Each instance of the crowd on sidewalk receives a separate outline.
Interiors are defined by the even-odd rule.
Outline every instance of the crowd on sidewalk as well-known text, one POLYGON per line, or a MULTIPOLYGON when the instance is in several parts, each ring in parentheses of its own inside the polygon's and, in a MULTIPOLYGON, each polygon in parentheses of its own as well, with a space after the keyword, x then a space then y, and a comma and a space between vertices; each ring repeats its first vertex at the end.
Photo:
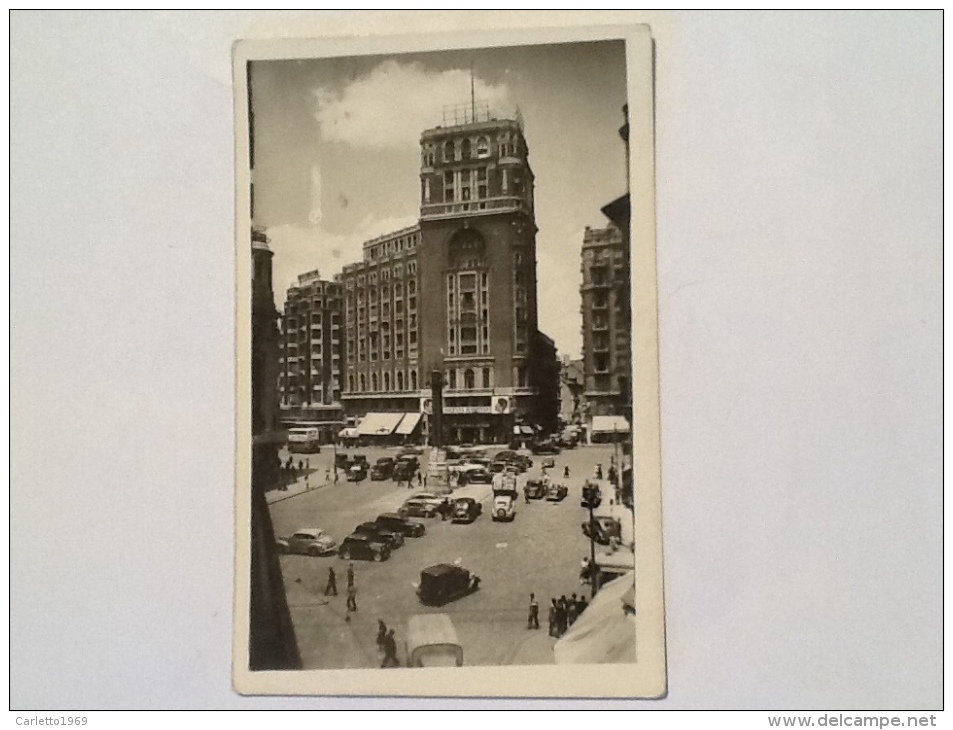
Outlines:
MULTIPOLYGON (((552 598, 548 611, 548 622, 549 636, 559 638, 568 630, 588 606, 588 601, 584 596, 573 593, 568 599, 564 594, 558 598, 552 598)), ((539 614, 539 605, 534 593, 531 593, 527 623, 527 629, 540 629, 539 614)))

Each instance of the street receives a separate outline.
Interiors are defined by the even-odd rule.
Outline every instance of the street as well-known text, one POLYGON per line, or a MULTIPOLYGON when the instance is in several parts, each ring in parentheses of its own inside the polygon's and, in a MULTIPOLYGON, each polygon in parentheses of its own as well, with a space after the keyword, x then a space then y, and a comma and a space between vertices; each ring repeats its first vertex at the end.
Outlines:
MULTIPOLYGON (((345 621, 346 572, 348 563, 335 556, 316 558, 288 554, 281 557, 283 577, 305 669, 371 667, 381 664, 376 643, 378 618, 394 629, 400 648, 408 617, 419 613, 440 612, 450 614, 464 649, 466 665, 552 664, 552 640, 547 633, 547 611, 551 598, 590 591, 578 578, 581 560, 589 554, 589 543, 580 528, 588 513, 578 505, 583 481, 594 473, 597 462, 607 468, 614 451, 611 445, 577 447, 554 457, 557 466, 549 472, 554 481, 567 483, 569 495, 558 504, 536 499, 527 505, 521 497, 514 522, 493 522, 489 514, 492 498, 490 485, 470 485, 457 489, 452 497, 471 496, 483 503, 483 513, 472 525, 420 518, 428 530, 422 538, 410 538, 383 563, 353 561, 356 579, 358 611, 345 621), (461 565, 482 578, 479 591, 438 608, 421 606, 414 591, 422 569, 440 562, 461 565), (526 630, 530 592, 535 592, 540 608, 540 630, 526 630), (337 572, 338 597, 324 597, 329 566, 337 572), (571 478, 563 481, 563 469, 569 465, 571 478)), ((325 470, 334 457, 328 448, 307 457, 314 472, 309 479, 311 490, 272 503, 271 509, 276 535, 284 537, 303 527, 319 527, 327 532, 339 543, 361 522, 375 519, 379 513, 395 511, 405 499, 424 488, 397 488, 394 481, 324 484, 325 470)), ((361 449, 372 464, 379 456, 395 454, 395 449, 361 449)), ((520 480, 539 476, 542 456, 533 456, 534 465, 520 480)))

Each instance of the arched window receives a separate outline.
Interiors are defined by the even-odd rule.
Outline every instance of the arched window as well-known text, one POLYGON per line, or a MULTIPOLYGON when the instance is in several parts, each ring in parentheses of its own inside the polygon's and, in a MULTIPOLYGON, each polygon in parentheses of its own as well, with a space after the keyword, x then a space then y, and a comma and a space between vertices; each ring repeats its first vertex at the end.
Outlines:
POLYGON ((455 157, 455 149, 454 142, 452 140, 445 142, 444 151, 444 161, 447 162, 453 161, 455 157))
POLYGON ((397 385, 396 389, 399 391, 404 391, 404 379, 402 371, 398 371, 396 375, 396 379, 397 385))
POLYGON ((353 374, 352 374, 348 376, 348 390, 352 392, 354 391, 354 378, 353 374))
POLYGON ((457 387, 457 371, 453 368, 449 373, 448 381, 449 389, 455 390, 457 387))
POLYGON ((389 392, 390 388, 390 372, 385 372, 383 376, 384 390, 389 392))
POLYGON ((489 154, 489 143, 487 137, 480 137, 477 142, 477 157, 480 158, 487 157, 489 154))
POLYGON ((365 374, 361 373, 359 377, 360 387, 360 391, 363 392, 366 390, 366 379, 365 374))
POLYGON ((464 372, 464 389, 470 390, 475 388, 475 378, 474 371, 468 368, 464 372))
POLYGON ((371 373, 371 388, 372 392, 378 391, 378 378, 376 373, 371 373))
POLYGON ((417 373, 415 369, 414 371, 411 371, 411 391, 418 391, 417 373))
POLYGON ((464 139, 461 144, 461 156, 463 160, 469 160, 471 157, 471 141, 468 139, 464 139))

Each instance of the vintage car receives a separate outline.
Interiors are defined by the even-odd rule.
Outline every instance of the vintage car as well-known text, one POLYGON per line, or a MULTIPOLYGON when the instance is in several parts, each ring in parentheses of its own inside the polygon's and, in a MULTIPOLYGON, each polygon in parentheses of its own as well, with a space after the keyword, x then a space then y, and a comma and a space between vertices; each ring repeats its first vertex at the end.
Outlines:
POLYGON ((390 557, 391 549, 379 539, 366 534, 354 533, 345 538, 339 549, 339 556, 345 560, 357 559, 362 560, 372 560, 378 563, 390 557))
POLYGON ((407 667, 463 667, 464 654, 450 617, 442 613, 429 613, 412 616, 408 619, 406 635, 407 667))
POLYGON ((395 460, 391 457, 382 457, 375 463, 370 472, 370 479, 373 481, 383 481, 391 478, 395 464, 395 460))
POLYGON ((347 453, 339 452, 335 454, 334 460, 334 464, 335 468, 343 469, 345 470, 349 469, 352 463, 350 458, 347 453))
POLYGON ((417 493, 405 501, 397 513, 403 517, 424 517, 431 518, 436 517, 439 513, 439 509, 444 502, 444 498, 431 493, 417 493))
POLYGON ((470 484, 491 484, 493 481, 493 473, 484 467, 477 467, 472 469, 467 469, 461 473, 461 481, 470 484))
POLYGON ((399 532, 406 537, 420 537, 424 535, 426 531, 424 524, 419 522, 409 520, 396 513, 385 513, 378 516, 375 521, 378 526, 386 530, 393 532, 399 532))
POLYGON ((513 521, 515 518, 515 508, 516 500, 514 494, 501 493, 497 493, 494 497, 491 516, 493 521, 513 521))
POLYGON ((410 455, 414 456, 421 455, 425 452, 422 447, 414 445, 408 445, 401 448, 398 452, 398 458, 410 455))
POLYGON ((504 472, 507 468, 510 463, 505 460, 496 459, 490 463, 490 471, 493 473, 499 473, 504 472))
POLYGON ((618 519, 608 516, 595 516, 591 522, 589 521, 582 523, 581 527, 584 535, 601 545, 609 545, 612 538, 614 537, 621 540, 621 524, 618 519))
POLYGON ((524 486, 524 495, 529 499, 541 499, 547 495, 547 486, 543 481, 535 479, 529 479, 524 486))
POLYGON ((541 462, 541 467, 544 469, 550 469, 555 467, 555 459, 552 457, 545 457, 541 462))
POLYGON ((404 544, 404 538, 403 533, 389 530, 380 526, 375 522, 365 522, 358 525, 354 530, 354 534, 364 534, 377 539, 386 544, 393 551, 400 547, 404 544))
POLYGON ((534 454, 541 455, 549 454, 550 455, 558 455, 561 451, 559 446, 551 439, 546 439, 541 441, 535 442, 530 446, 531 450, 534 454))
POLYGON ((587 483, 583 488, 582 493, 582 497, 579 505, 585 508, 590 507, 594 509, 599 507, 602 501, 601 491, 598 485, 587 483))
POLYGON ((438 564, 422 570, 417 588, 417 595, 422 604, 438 606, 467 595, 477 590, 481 580, 464 568, 458 566, 446 564, 438 564))
POLYGON ((555 502, 562 501, 568 494, 568 488, 564 485, 555 483, 551 483, 547 486, 546 499, 548 501, 555 502))
POLYGON ((291 536, 277 539, 276 541, 279 552, 285 554, 297 554, 313 556, 327 555, 336 551, 337 544, 329 535, 319 528, 304 528, 298 530, 291 536))
POLYGON ((367 478, 367 468, 365 463, 355 463, 347 470, 347 481, 357 483, 362 481, 367 478))
POLYGON ((466 497, 459 498, 454 501, 450 520, 454 523, 471 523, 477 519, 482 513, 482 504, 473 498, 466 497))

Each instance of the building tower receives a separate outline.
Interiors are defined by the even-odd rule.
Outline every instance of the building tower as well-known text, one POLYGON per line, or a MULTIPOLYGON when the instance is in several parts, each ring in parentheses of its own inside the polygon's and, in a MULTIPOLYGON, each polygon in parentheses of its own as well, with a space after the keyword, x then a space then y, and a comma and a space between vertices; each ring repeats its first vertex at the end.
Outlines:
POLYGON ((444 371, 446 432, 451 441, 509 440, 515 420, 532 420, 538 408, 532 365, 537 334, 536 259, 534 201, 534 179, 521 120, 491 119, 488 110, 473 105, 449 125, 425 130, 421 135, 420 206, 420 241, 418 250, 420 358, 422 372, 444 371))

